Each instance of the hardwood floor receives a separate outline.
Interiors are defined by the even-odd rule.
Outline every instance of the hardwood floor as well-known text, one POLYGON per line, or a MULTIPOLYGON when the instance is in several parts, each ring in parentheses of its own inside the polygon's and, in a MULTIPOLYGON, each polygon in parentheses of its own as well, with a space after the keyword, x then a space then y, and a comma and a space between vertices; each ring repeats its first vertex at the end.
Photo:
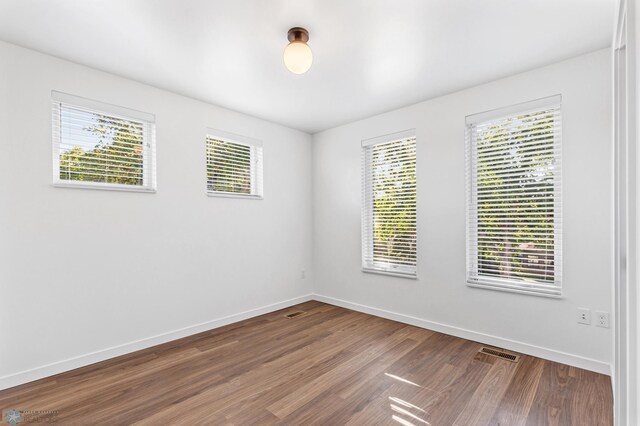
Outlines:
POLYGON ((523 355, 517 363, 478 353, 481 344, 314 301, 210 331, 0 392, 0 406, 3 410, 3 422, 8 409, 20 409, 25 420, 34 420, 38 414, 62 424, 94 425, 109 424, 267 425, 271 424, 376 425, 607 425, 612 424, 612 397, 609 377, 572 367, 523 355), (302 309, 306 314, 293 319, 284 318, 283 314, 302 309))

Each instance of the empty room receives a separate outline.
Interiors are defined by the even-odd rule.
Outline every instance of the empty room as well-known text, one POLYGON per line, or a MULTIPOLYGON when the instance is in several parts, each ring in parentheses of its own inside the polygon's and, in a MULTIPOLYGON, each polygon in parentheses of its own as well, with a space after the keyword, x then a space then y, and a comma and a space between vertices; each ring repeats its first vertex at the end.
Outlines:
POLYGON ((413 426, 535 425, 638 426, 640 214, 640 8, 631 0, 0 0, 0 425, 382 425, 413 426))

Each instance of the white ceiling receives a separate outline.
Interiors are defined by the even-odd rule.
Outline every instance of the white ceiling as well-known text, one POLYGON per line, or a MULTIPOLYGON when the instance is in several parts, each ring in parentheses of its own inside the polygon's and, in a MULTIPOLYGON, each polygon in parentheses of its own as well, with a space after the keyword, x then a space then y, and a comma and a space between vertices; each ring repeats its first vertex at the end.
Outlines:
POLYGON ((615 0, 0 0, 0 39, 312 133, 361 118, 609 46, 611 41, 615 0), (288 28, 301 25, 309 30, 314 62, 309 72, 303 75, 294 75, 285 69, 282 58, 288 28))

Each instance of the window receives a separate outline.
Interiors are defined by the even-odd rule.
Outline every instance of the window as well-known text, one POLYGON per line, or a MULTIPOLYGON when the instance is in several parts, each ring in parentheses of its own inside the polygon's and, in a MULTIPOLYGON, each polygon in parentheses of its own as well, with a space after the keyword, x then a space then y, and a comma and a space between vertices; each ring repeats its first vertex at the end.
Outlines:
POLYGON ((362 212, 362 267, 364 272, 377 272, 410 277, 416 277, 416 133, 412 130, 383 137, 362 141, 362 167, 363 173, 362 212))
POLYGON ((561 123, 560 95, 501 110, 469 116, 466 121, 467 167, 467 283, 474 286, 542 295, 559 296, 561 292, 561 123))
POLYGON ((154 146, 155 119, 153 115, 69 95, 53 91, 52 96, 52 117, 54 185, 85 188, 148 191, 155 191, 154 146))
POLYGON ((260 142, 252 139, 215 130, 211 130, 207 136, 206 141, 207 171, 207 194, 212 195, 248 197, 261 199, 263 195, 262 171, 262 147, 260 142))

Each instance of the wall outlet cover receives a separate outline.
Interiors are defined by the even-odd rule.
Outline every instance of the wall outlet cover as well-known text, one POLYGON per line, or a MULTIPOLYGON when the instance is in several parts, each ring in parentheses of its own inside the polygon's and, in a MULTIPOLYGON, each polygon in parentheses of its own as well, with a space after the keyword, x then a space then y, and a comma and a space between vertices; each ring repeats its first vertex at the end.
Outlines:
POLYGON ((589 325, 591 324, 591 313, 590 309, 586 308, 578 308, 578 320, 577 318, 578 323, 589 325))
POLYGON ((596 311, 596 326, 606 328, 610 327, 609 326, 609 313, 605 311, 596 311))

